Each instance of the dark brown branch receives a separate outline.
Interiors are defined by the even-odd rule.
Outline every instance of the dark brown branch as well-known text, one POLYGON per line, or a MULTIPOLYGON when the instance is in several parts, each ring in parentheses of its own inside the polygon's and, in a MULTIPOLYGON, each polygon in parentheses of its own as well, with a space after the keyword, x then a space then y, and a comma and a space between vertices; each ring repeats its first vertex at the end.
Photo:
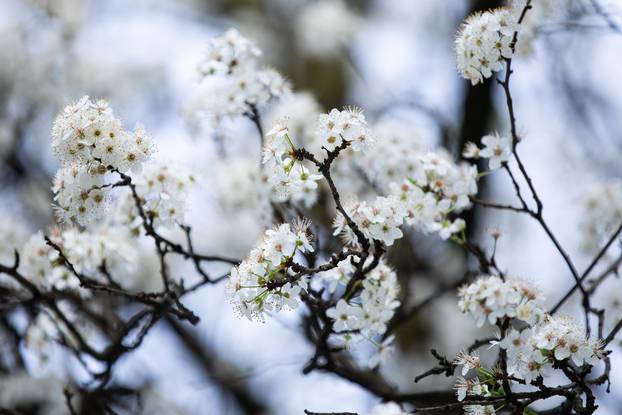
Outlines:
MULTIPOLYGON (((622 232, 622 223, 620 225, 607 242, 601 249, 580 277, 579 279, 581 283, 588 277, 590 273, 604 256, 611 245, 615 242, 622 232)), ((551 310, 552 314, 556 312, 570 297, 576 290, 580 286, 576 283, 558 302, 551 310)))

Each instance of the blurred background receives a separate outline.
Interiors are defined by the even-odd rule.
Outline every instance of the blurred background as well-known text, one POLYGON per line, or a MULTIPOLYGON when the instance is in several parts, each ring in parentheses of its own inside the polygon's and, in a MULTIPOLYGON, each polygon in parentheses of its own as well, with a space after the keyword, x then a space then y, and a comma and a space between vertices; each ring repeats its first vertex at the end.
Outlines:
MULTIPOLYGON (((68 103, 84 95, 105 98, 128 127, 140 121, 157 141, 160 157, 192 167, 199 179, 189 215, 198 250, 243 258, 263 231, 262 206, 247 196, 253 187, 240 164, 240 157, 258 158, 260 143, 251 121, 240 118, 217 130, 195 114, 198 77, 196 69, 208 40, 234 26, 263 50, 262 60, 283 74, 295 90, 310 93, 321 112, 351 104, 363 108, 369 121, 394 120, 409 123, 414 141, 445 148, 458 159, 466 141, 477 141, 490 131, 508 132, 506 109, 501 88, 492 80, 474 87, 457 76, 452 43, 461 21, 472 12, 502 5, 497 0, 456 0, 434 1, 400 0, 315 1, 299 0, 0 0, 0 221, 21 227, 26 235, 54 225, 50 185, 57 166, 50 147, 50 131, 55 115, 68 103)), ((592 256, 581 229, 586 195, 600 183, 616 182, 622 174, 622 0, 536 0, 518 47, 512 86, 524 161, 544 201, 546 219, 580 269, 586 268, 592 256)), ((361 388, 331 374, 313 372, 304 376, 301 369, 314 352, 299 326, 300 311, 280 314, 260 324, 235 317, 220 286, 208 286, 185 301, 202 319, 196 328, 162 321, 145 340, 143 346, 120 361, 113 375, 117 384, 144 391, 145 414, 301 414, 303 410, 367 412, 380 400, 361 388)), ((415 385, 412 378, 435 364, 428 351, 432 347, 451 356, 487 332, 478 332, 473 322, 458 313, 454 290, 399 327, 397 351, 381 369, 382 375, 405 392, 451 388, 452 379, 430 378, 415 385)), ((498 227, 502 233, 497 250, 497 263, 509 273, 536 282, 552 305, 572 284, 561 258, 536 223, 526 217, 474 208, 467 213, 469 234, 487 248, 493 246, 488 230, 498 227)), ((87 375, 59 346, 52 346, 45 361, 23 347, 24 368, 1 364, 0 407, 40 408, 32 413, 66 413, 62 389, 68 377, 78 382, 87 375)), ((452 244, 414 234, 396 245, 389 257, 412 304, 441 284, 450 284, 472 264, 464 252, 452 244)), ((480 198, 505 203, 513 201, 513 189, 502 173, 480 180, 480 198)), ((622 407, 622 359, 613 354, 612 393, 603 397, 601 414, 619 414, 622 407)), ((612 277, 597 297, 602 306, 620 308, 622 285, 612 277)), ((579 301, 568 302, 563 313, 576 315, 579 301)), ((174 271, 181 275, 192 267, 180 262, 174 271)), ((148 273, 154 265, 145 259, 142 272, 148 273)), ((317 216, 331 220, 320 206, 317 216)), ((615 259, 620 249, 616 245, 609 255, 615 259)), ((2 326, 2 343, 10 335, 2 326)), ((262 113, 267 124, 272 114, 262 113)))

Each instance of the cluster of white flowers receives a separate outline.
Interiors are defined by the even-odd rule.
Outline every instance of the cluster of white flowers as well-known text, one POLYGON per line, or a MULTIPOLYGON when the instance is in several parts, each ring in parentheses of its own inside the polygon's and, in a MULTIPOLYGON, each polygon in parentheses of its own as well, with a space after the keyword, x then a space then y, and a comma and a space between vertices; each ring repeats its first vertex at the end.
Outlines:
MULTIPOLYGON (((108 283, 106 273, 118 279, 117 283, 124 287, 132 284, 130 280, 136 270, 136 259, 138 255, 135 247, 116 229, 101 226, 90 232, 82 232, 75 228, 69 228, 62 231, 56 229, 50 239, 61 248, 65 256, 73 265, 77 272, 97 283, 108 283)), ((46 243, 42 231, 40 231, 30 237, 22 249, 22 260, 19 268, 28 279, 42 289, 73 290, 79 291, 82 296, 88 296, 90 291, 80 288, 80 280, 62 263, 58 252, 46 243)))
POLYGON ((495 325, 498 319, 509 318, 514 318, 533 325, 540 321, 545 312, 540 304, 542 300, 538 290, 530 284, 524 281, 516 279, 509 279, 503 280, 497 276, 482 276, 472 283, 459 289, 459 307, 462 312, 471 314, 475 319, 478 327, 483 326, 485 322, 495 325))
POLYGON ((570 358, 574 364, 580 367, 586 364, 593 365, 603 356, 600 342, 593 342, 586 338, 579 327, 570 318, 545 315, 541 323, 520 332, 512 329, 500 343, 500 347, 507 349, 508 361, 508 373, 529 383, 539 376, 546 376, 552 372, 552 366, 554 362, 570 358))
POLYGON ((53 188, 59 218, 66 222, 77 222, 85 227, 101 216, 108 201, 109 188, 103 186, 106 173, 113 169, 126 173, 131 170, 140 171, 143 163, 155 150, 150 138, 146 136, 143 128, 138 125, 134 132, 125 131, 105 100, 93 102, 86 96, 73 104, 68 105, 55 120, 52 132, 52 147, 61 163, 61 168, 56 175, 53 188))
MULTIPOLYGON (((137 193, 141 200, 144 211, 148 218, 153 219, 153 227, 166 226, 171 226, 175 224, 184 222, 187 206, 188 192, 195 183, 195 177, 180 166, 174 165, 160 161, 155 161, 146 165, 141 173, 134 178, 137 193)), ((135 206, 132 211, 137 217, 135 206)))
MULTIPOLYGON (((373 148, 379 151, 361 151, 376 143, 376 133, 370 129, 361 111, 356 109, 333 110, 326 114, 321 114, 312 139, 307 135, 301 142, 309 142, 314 149, 323 148, 329 151, 348 143, 339 161, 335 162, 336 176, 352 177, 353 169, 359 169, 373 183, 390 188, 390 195, 370 201, 351 200, 344 208, 368 238, 380 240, 389 245, 402 236, 400 227, 405 219, 410 224, 425 232, 438 232, 444 240, 462 231, 465 225, 462 219, 450 220, 449 215, 470 207, 470 197, 477 192, 477 168, 467 163, 456 164, 446 151, 425 152, 423 140, 418 137, 412 138, 412 129, 397 121, 389 121, 379 124, 380 130, 388 135, 388 140, 383 139, 373 148), (405 181, 400 185, 393 183, 395 179, 405 181)), ((287 199, 303 200, 308 207, 315 201, 318 175, 312 174, 302 162, 296 159, 294 139, 290 136, 288 126, 283 122, 276 124, 268 134, 263 159, 269 167, 268 179, 280 201, 287 199)), ((356 238, 343 216, 339 213, 335 221, 335 234, 343 233, 346 242, 356 244, 356 238)), ((301 114, 296 120, 299 129, 308 131, 308 116, 301 114)), ((357 187, 348 180, 351 188, 357 187)))
MULTIPOLYGON (((493 415, 497 413, 493 405, 465 405, 463 408, 465 415, 493 415)), ((483 388, 485 392, 484 396, 492 396, 490 392, 485 388, 483 388)))
POLYGON ((93 165, 81 165, 76 163, 62 168, 56 173, 52 189, 55 195, 55 207, 58 218, 64 222, 76 222, 84 226, 91 224, 95 220, 102 217, 109 203, 108 190, 103 187, 105 183, 104 177, 108 170, 101 164, 93 165))
POLYGON ((463 157, 473 159, 484 158, 488 159, 489 167, 490 170, 498 169, 502 164, 507 162, 513 151, 512 146, 512 139, 508 136, 502 136, 496 133, 484 136, 481 140, 484 146, 481 150, 474 142, 467 142, 463 153, 463 157))
POLYGON ((295 154, 295 148, 290 138, 288 128, 283 124, 277 123, 266 135, 267 140, 263 150, 263 156, 262 161, 266 166, 269 172, 268 179, 277 200, 282 202, 288 199, 302 202, 308 207, 314 203, 317 196, 315 191, 322 176, 317 174, 312 174, 309 168, 305 166, 304 161, 297 158, 295 154))
MULTIPOLYGON (((371 202, 347 201, 344 208, 366 237, 382 241, 389 246, 404 235, 399 228, 405 222, 424 232, 438 232, 442 239, 446 239, 463 230, 466 224, 461 218, 450 220, 449 215, 460 211, 470 206, 470 196, 477 192, 477 167, 465 163, 458 165, 452 162, 448 154, 442 152, 428 153, 412 160, 413 177, 409 177, 400 184, 390 183, 391 194, 386 197, 378 197, 371 202)), ((334 222, 335 234, 342 234, 347 243, 357 244, 356 236, 342 215, 338 214, 334 222)))
POLYGON ((301 291, 307 288, 307 280, 305 276, 298 276, 290 269, 296 254, 314 252, 307 231, 309 222, 303 220, 292 226, 288 224, 282 224, 266 231, 262 240, 249 254, 247 258, 238 266, 232 269, 227 285, 227 292, 237 311, 251 320, 255 318, 262 320, 265 312, 278 311, 282 309, 296 309, 299 304, 299 295, 301 291))
POLYGON ((371 147, 376 141, 374 135, 368 125, 364 115, 360 109, 354 108, 348 108, 341 111, 333 108, 329 113, 320 115, 315 133, 318 141, 325 148, 331 151, 340 146, 344 141, 349 142, 353 151, 365 150, 371 147))
POLYGON ((198 65, 198 70, 202 78, 199 88, 190 106, 193 110, 214 120, 218 121, 224 118, 247 114, 251 112, 251 106, 259 106, 266 103, 272 98, 280 96, 289 90, 288 84, 278 72, 270 68, 263 69, 258 67, 257 58, 261 55, 261 51, 249 40, 241 35, 236 29, 230 29, 222 35, 211 40, 207 48, 205 59, 198 65))
MULTIPOLYGON (((358 295, 350 300, 340 299, 335 306, 327 310, 327 316, 334 320, 333 329, 337 334, 334 338, 338 343, 348 347, 364 339, 371 341, 377 348, 377 352, 369 361, 370 366, 376 366, 392 351, 391 344, 394 336, 390 336, 379 344, 373 340, 386 332, 387 324, 393 316, 396 308, 400 305, 398 298, 400 290, 396 274, 391 267, 387 265, 382 258, 378 265, 368 273, 362 283, 362 289, 358 295)), ((340 284, 345 286, 353 276, 355 270, 349 260, 344 260, 339 263, 338 267, 323 273, 322 278, 330 283, 331 292, 340 284)), ((371 258, 369 258, 365 265, 369 265, 371 258)))
POLYGON ((618 181, 603 183, 597 183, 589 187, 583 199, 583 212, 581 219, 582 246, 585 251, 590 252, 596 252, 606 243, 615 231, 622 223, 622 182, 618 181))
POLYGON ((497 72, 503 68, 504 59, 510 59, 513 55, 512 42, 514 34, 520 29, 518 23, 519 15, 511 8, 498 8, 493 10, 482 12, 478 12, 468 17, 459 32, 455 41, 455 49, 458 69, 462 77, 471 81, 473 85, 483 81, 483 79, 491 77, 493 72, 497 72))
MULTIPOLYGON (((509 318, 524 322, 528 325, 519 330, 511 326, 499 342, 494 342, 507 352, 508 374, 529 383, 540 376, 548 376, 552 371, 554 362, 570 358, 578 367, 587 364, 592 365, 603 357, 600 342, 590 342, 575 323, 568 318, 552 316, 542 309, 537 291, 530 285, 518 280, 503 280, 496 276, 480 278, 471 284, 459 290, 459 306, 462 312, 469 313, 476 318, 478 326, 482 326, 486 321, 491 324, 496 324, 498 319, 509 318)), ((454 361, 463 367, 463 377, 470 370, 481 366, 478 356, 463 353, 454 361)), ((478 382, 461 380, 462 387, 458 395, 463 397, 478 382)))
MULTIPOLYGON (((313 173, 295 153, 296 148, 295 139, 291 137, 289 127, 289 119, 286 118, 276 123, 266 135, 266 143, 263 150, 263 162, 267 167, 268 179, 274 199, 281 202, 288 200, 304 203, 307 207, 311 206, 317 199, 316 191, 321 175, 313 173)), ((358 152, 367 149, 376 141, 361 111, 352 107, 341 111, 334 109, 327 114, 321 114, 317 120, 311 137, 308 120, 301 113, 294 126, 304 134, 299 143, 311 143, 311 148, 317 151, 322 148, 331 151, 347 143, 349 151, 358 152)))
POLYGON ((298 42, 302 50, 314 57, 334 57, 339 55, 343 50, 356 31, 360 23, 359 17, 352 12, 342 0, 321 0, 308 3, 297 17, 295 26, 298 42), (318 34, 322 34, 321 41, 318 41, 318 34))
POLYGON ((373 132, 379 139, 372 152, 363 152, 356 160, 357 164, 372 183, 383 190, 388 189, 390 183, 399 182, 408 177, 414 177, 419 169, 419 159, 427 152, 429 145, 425 139, 416 131, 415 126, 408 122, 389 119, 374 123, 373 132))
MULTIPOLYGON (((405 213, 403 204, 394 196, 387 197, 378 197, 370 203, 363 201, 352 200, 344 205, 344 209, 348 215, 357 225, 366 238, 371 239, 375 239, 384 242, 387 246, 391 246, 395 240, 401 238, 403 234, 400 228, 404 221, 405 213)), ((360 242, 342 214, 338 213, 333 224, 335 236, 341 234, 344 240, 350 245, 357 246, 360 242)))
POLYGON ((147 137, 142 126, 137 126, 135 132, 130 132, 123 129, 121 122, 114 114, 106 101, 102 100, 92 102, 87 95, 76 102, 67 106, 55 120, 52 131, 52 148, 63 165, 79 162, 83 164, 93 163, 102 164, 106 167, 110 166, 123 172, 139 168, 141 164, 153 151, 151 140, 147 137))
MULTIPOLYGON (((458 366, 462 366, 462 376, 458 376, 454 387, 458 401, 462 401, 467 397, 488 397, 492 396, 488 383, 493 380, 491 374, 482 364, 478 352, 467 353, 463 351, 458 354, 454 360, 454 364, 458 366), (477 375, 470 378, 465 378, 470 370, 475 370, 477 375), (480 373, 486 379, 482 382, 479 377, 480 373)), ((496 413, 493 405, 465 405, 463 408, 465 415, 492 415, 496 413)))
MULTIPOLYGON (((467 379, 463 377, 459 377, 454 387, 458 397, 458 401, 463 401, 467 396, 482 397, 488 397, 492 395, 487 384, 480 382, 479 378, 475 377, 471 379, 467 379)), ((465 405, 463 409, 466 415, 492 415, 496 413, 493 405, 465 405)))
POLYGON ((438 232, 442 239, 446 239, 463 230, 466 225, 462 219, 449 220, 449 214, 459 212, 466 208, 470 207, 470 196, 477 194, 477 167, 466 163, 458 164, 454 163, 446 152, 439 151, 434 153, 428 153, 420 157, 414 175, 400 184, 395 183, 391 184, 391 193, 404 205, 406 223, 424 232, 438 232))

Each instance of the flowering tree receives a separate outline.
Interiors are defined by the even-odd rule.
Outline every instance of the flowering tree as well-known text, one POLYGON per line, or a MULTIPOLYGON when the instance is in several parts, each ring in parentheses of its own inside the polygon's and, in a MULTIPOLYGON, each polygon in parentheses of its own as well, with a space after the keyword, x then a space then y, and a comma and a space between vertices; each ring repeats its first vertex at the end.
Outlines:
MULTIPOLYGON (((184 109, 191 123, 206 123, 213 131, 225 131, 230 121, 245 118, 253 122, 258 140, 248 140, 261 146, 261 160, 227 160, 227 166, 253 179, 224 203, 229 209, 253 209, 265 225, 262 237, 243 259, 198 251, 186 214, 188 197, 201 184, 188 168, 156 159, 157 146, 141 124, 129 131, 105 101, 84 97, 64 108, 53 124, 51 146, 60 166, 52 187, 58 226, 32 235, 20 246, 12 246, 16 232, 7 221, 0 230, 6 243, 0 252, 0 281, 6 302, 1 311, 6 323, 19 314, 27 323, 13 326, 13 359, 21 360, 21 345, 44 356, 50 343, 58 343, 84 367, 86 382, 67 379, 64 397, 68 413, 117 413, 137 391, 115 384, 113 373, 120 359, 140 347, 158 321, 165 320, 195 349, 201 348, 188 337, 184 325, 196 325, 202 317, 183 303, 185 297, 210 285, 221 285, 238 316, 259 323, 292 309, 313 349, 301 371, 331 373, 361 386, 384 401, 373 410, 376 415, 463 411, 468 414, 597 413, 599 391, 610 387, 611 356, 622 318, 593 299, 596 291, 619 267, 621 259, 611 260, 606 254, 622 233, 622 192, 616 184, 596 187, 585 205, 591 212, 581 224, 594 258, 585 270, 579 270, 545 219, 543 199, 519 154, 521 141, 512 96, 512 60, 531 30, 526 18, 538 4, 529 0, 515 0, 509 6, 475 13, 464 22, 454 42, 458 73, 473 84, 496 83, 504 93, 509 132, 489 132, 479 143, 467 142, 458 161, 444 148, 431 149, 424 141, 412 141, 410 126, 397 122, 369 122, 360 108, 332 109, 324 114, 311 95, 292 91, 291 86, 277 71, 263 66, 259 48, 233 28, 212 40, 198 69, 200 79, 196 94, 184 109), (477 327, 493 326, 494 337, 473 339, 454 357, 431 350, 437 364, 425 373, 413 375, 415 383, 432 376, 455 377, 455 390, 404 393, 393 387, 377 368, 389 360, 399 328, 447 292, 457 290, 457 312, 470 316, 477 327), (549 309, 537 285, 513 276, 494 256, 501 231, 492 231, 492 247, 482 246, 470 235, 469 211, 474 207, 507 211, 533 219, 565 262, 572 286, 549 309), (390 260, 395 244, 419 233, 453 243, 474 259, 465 274, 414 303, 390 260), (477 188, 485 175, 506 176, 516 198, 511 205, 480 199, 477 188), (559 315, 560 308, 575 294, 581 298, 583 321, 559 315), (174 261, 190 262, 195 274, 181 277, 174 271, 174 261), (140 259, 146 241, 157 266, 145 269, 140 259), (537 413, 533 406, 542 403, 549 407, 537 413)), ((313 54, 334 56, 358 20, 351 15, 350 24, 339 28, 336 45, 316 43, 306 35, 299 38, 313 54)), ((332 8, 322 1, 299 20, 302 28, 318 20, 330 23, 332 8)), ((232 391, 250 414, 261 411, 241 390, 232 391)))

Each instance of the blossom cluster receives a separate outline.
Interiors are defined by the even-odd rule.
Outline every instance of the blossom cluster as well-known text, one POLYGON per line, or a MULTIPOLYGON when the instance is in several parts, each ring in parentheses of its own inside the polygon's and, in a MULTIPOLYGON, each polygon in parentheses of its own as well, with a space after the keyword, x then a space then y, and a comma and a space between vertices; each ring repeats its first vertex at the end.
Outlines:
POLYGON ((308 207, 314 203, 317 196, 315 192, 318 186, 317 182, 321 179, 321 175, 313 174, 303 161, 295 155, 295 147, 291 140, 287 126, 277 123, 266 135, 266 143, 264 147, 262 160, 268 171, 268 181, 271 185, 271 189, 277 200, 282 201, 289 200, 302 202, 308 207))
MULTIPOLYGON (((337 334, 334 339, 347 347, 364 339, 371 341, 378 348, 377 352, 370 360, 370 366, 376 366, 389 352, 394 337, 390 336, 380 344, 376 343, 373 339, 384 334, 387 329, 387 324, 393 316, 396 308, 401 304, 398 298, 400 289, 395 271, 381 259, 377 266, 370 271, 362 282, 362 289, 359 294, 348 300, 341 298, 336 305, 327 310, 327 316, 333 320, 333 329, 337 334)), ((322 278, 330 283, 331 292, 340 284, 346 286, 354 274, 355 268, 348 260, 340 261, 339 266, 323 273, 322 278)), ((368 259, 365 265, 369 265, 372 259, 368 259)))
MULTIPOLYGON (((438 232, 442 239, 446 239, 463 230, 466 225, 462 219, 451 219, 449 214, 459 212, 470 205, 469 197, 477 192, 477 171, 475 166, 466 164, 455 165, 445 152, 430 153, 418 157, 414 171, 414 178, 405 179, 401 184, 390 183, 391 195, 376 197, 372 202, 360 201, 351 201, 344 206, 347 214, 357 225, 366 237, 382 241, 389 246, 404 235, 399 227, 405 222, 424 232, 438 232)), ((342 234, 346 242, 354 245, 358 242, 355 233, 347 224, 346 218, 342 214, 338 214, 334 222, 335 234, 342 234)))
MULTIPOLYGON (((187 207, 188 192, 195 183, 195 177, 180 166, 157 161, 147 164, 139 175, 135 177, 136 189, 137 194, 141 200, 145 214, 152 221, 154 227, 165 226, 170 226, 176 223, 183 223, 187 207)), ((133 209, 134 217, 138 216, 134 205, 133 209)))
POLYGON ((280 96, 289 90, 288 84, 277 71, 267 68, 260 68, 257 61, 262 52, 251 41, 243 36, 235 29, 230 29, 222 35, 214 38, 209 42, 204 59, 198 66, 198 70, 202 78, 200 83, 198 92, 191 105, 196 111, 217 121, 230 117, 252 113, 252 107, 257 107, 266 103, 273 98, 280 96))
POLYGON ((510 59, 514 52, 512 43, 515 34, 519 28, 518 22, 519 16, 515 11, 509 8, 499 8, 488 11, 475 13, 467 18, 459 31, 454 44, 458 70, 463 78, 470 80, 473 85, 480 83, 486 78, 491 77, 493 73, 502 70, 504 59, 510 59))
POLYGON ((62 164, 67 165, 76 162, 83 164, 93 163, 111 167, 123 172, 139 169, 141 164, 153 153, 153 146, 143 127, 138 125, 134 133, 124 130, 120 120, 116 117, 106 101, 102 100, 92 102, 87 95, 76 102, 67 106, 55 120, 52 131, 52 148, 62 164))
POLYGON ((360 109, 354 108, 348 108, 341 111, 333 108, 329 113, 320 115, 315 133, 317 139, 327 150, 332 151, 336 148, 342 145, 344 141, 349 142, 352 150, 356 151, 365 150, 371 147, 375 142, 375 137, 368 125, 365 117, 360 109))
POLYGON ((322 0, 307 4, 297 17, 295 26, 298 42, 302 50, 312 56, 327 58, 338 56, 347 45, 346 44, 353 36, 360 23, 358 18, 347 6, 342 0, 322 0), (318 33, 322 33, 322 41, 318 41, 318 33))
POLYGON ((305 221, 301 221, 292 226, 286 223, 265 231, 262 241, 251 251, 246 259, 238 266, 232 269, 227 285, 227 292, 233 305, 238 312, 250 320, 254 318, 262 320, 264 313, 284 309, 296 309, 299 304, 299 293, 307 288, 307 281, 305 276, 297 275, 292 269, 293 260, 296 254, 314 252, 307 231, 309 223, 305 221))
POLYGON ((86 96, 67 106, 56 119, 52 131, 52 147, 62 166, 56 175, 53 188, 58 216, 63 222, 76 222, 85 227, 101 216, 109 201, 110 188, 105 185, 105 176, 109 171, 114 170, 124 173, 140 170, 144 161, 150 157, 154 150, 154 146, 142 127, 138 125, 134 133, 124 130, 120 121, 114 115, 112 110, 104 100, 93 102, 86 96))
POLYGON ((464 229, 465 223, 461 218, 450 220, 450 213, 457 213, 470 206, 470 196, 477 194, 477 167, 466 163, 458 164, 454 163, 445 151, 430 152, 420 157, 414 175, 405 180, 400 184, 395 183, 391 185, 391 192, 403 205, 406 211, 405 222, 424 232, 438 232, 442 239, 446 239, 464 229))
MULTIPOLYGON (((523 321, 528 326, 518 329, 512 324, 497 344, 506 351, 508 374, 529 383, 540 376, 545 377, 551 373, 555 362, 570 359, 578 366, 586 364, 592 365, 603 357, 600 343, 588 340, 578 326, 569 318, 553 316, 542 309, 540 305, 541 297, 531 285, 519 280, 502 280, 499 276, 481 277, 471 284, 459 290, 459 306, 462 311, 475 317, 478 326, 482 326, 486 321, 491 324, 498 324, 500 319, 511 319, 523 321)), ((463 367, 463 377, 469 369, 481 367, 477 356, 464 354, 455 362, 463 367)))
MULTIPOLYGON (((70 228, 55 231, 49 239, 59 247, 78 273, 82 274, 92 282, 101 283, 109 282, 106 275, 113 275, 118 279, 117 283, 124 287, 131 286, 131 278, 136 270, 137 249, 116 229, 101 226, 91 232, 70 228)), ((62 262, 58 251, 46 243, 43 233, 39 231, 30 237, 22 249, 22 260, 19 268, 35 285, 43 289, 70 290, 78 291, 82 296, 90 296, 90 291, 81 288, 81 282, 62 262)))
POLYGON ((542 299, 537 289, 527 282, 516 279, 509 279, 503 280, 497 276, 485 276, 479 278, 474 282, 459 289, 459 301, 458 306, 463 313, 467 313, 475 318, 477 326, 481 327, 487 322, 494 325, 499 319, 514 318, 521 320, 531 325, 538 323, 542 318, 544 311, 540 304, 542 299))
POLYGON ((512 139, 508 136, 495 133, 482 137, 481 141, 484 147, 480 149, 474 142, 467 142, 462 155, 466 158, 473 159, 484 158, 488 159, 489 170, 494 170, 500 168, 502 164, 507 162, 513 151, 512 146, 512 139))
POLYGON ((528 383, 540 376, 545 377, 552 373, 554 362, 569 359, 579 367, 585 364, 594 365, 602 356, 601 348, 599 343, 588 340, 577 325, 569 318, 545 315, 542 322, 530 328, 526 328, 521 331, 511 329, 498 345, 507 351, 508 363, 508 374, 524 380, 528 383))
MULTIPOLYGON (((463 376, 457 378, 457 381, 454 387, 456 391, 458 401, 463 401, 467 396, 480 397, 487 397, 492 396, 488 384, 481 382, 477 376, 471 379, 464 378, 463 376)), ((463 409, 466 415, 492 415, 496 413, 493 405, 465 405, 463 409)), ((479 362, 479 358, 476 355, 473 360, 479 362)))
MULTIPOLYGON (((363 201, 357 201, 353 200, 346 204, 344 208, 349 217, 353 220, 363 234, 368 239, 375 239, 381 241, 387 246, 391 246, 395 240, 401 238, 403 234, 399 227, 403 224, 405 213, 404 207, 394 195, 388 197, 378 197, 370 203, 363 201)), ((359 246, 360 242, 353 230, 348 224, 345 217, 339 212, 333 223, 334 235, 342 235, 343 239, 349 244, 355 246, 359 246)))
MULTIPOLYGON (((266 166, 268 173, 267 178, 275 199, 281 202, 288 200, 296 202, 302 202, 307 208, 315 202, 317 195, 315 191, 322 176, 312 172, 296 154, 296 146, 290 134, 288 119, 283 119, 275 124, 266 135, 266 143, 263 149, 262 161, 266 166)), ((328 151, 333 151, 339 146, 343 149, 347 146, 351 151, 357 152, 368 149, 376 140, 364 116, 360 110, 352 108, 348 108, 342 111, 334 109, 328 113, 319 115, 314 128, 312 141, 316 144, 314 147, 324 148, 328 151)), ((304 121, 297 119, 298 129, 308 132, 308 124, 301 126, 304 121)), ((308 141, 308 138, 300 141, 308 141)))
POLYGON ((366 178, 376 186, 383 190, 388 189, 390 183, 399 182, 408 177, 414 177, 420 167, 419 159, 426 153, 429 145, 422 135, 416 132, 415 126, 408 122, 389 119, 374 123, 373 130, 376 136, 380 138, 372 151, 361 153, 355 162, 365 174, 366 178))

